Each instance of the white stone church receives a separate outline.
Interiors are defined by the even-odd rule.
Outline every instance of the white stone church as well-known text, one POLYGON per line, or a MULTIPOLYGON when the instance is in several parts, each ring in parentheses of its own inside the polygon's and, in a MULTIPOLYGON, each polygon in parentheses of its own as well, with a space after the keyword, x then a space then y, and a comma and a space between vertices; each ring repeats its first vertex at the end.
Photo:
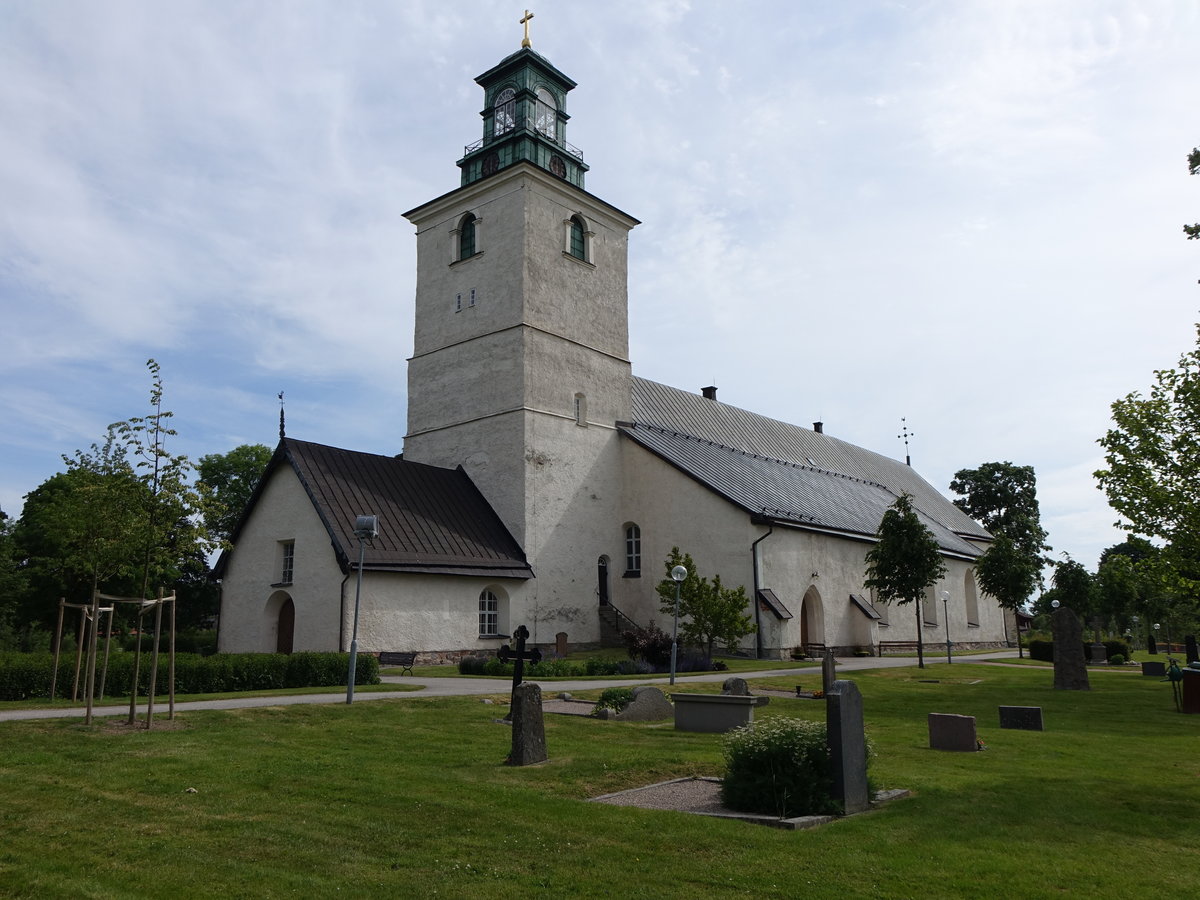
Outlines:
POLYGON ((526 46, 477 78, 485 93, 482 139, 465 149, 459 187, 408 212, 418 240, 414 354, 409 362, 408 422, 402 457, 379 456, 283 438, 217 570, 223 582, 218 644, 222 651, 347 650, 352 629, 359 548, 352 529, 357 515, 377 515, 380 534, 365 550, 359 631, 359 651, 419 650, 424 661, 495 651, 520 624, 543 646, 562 632, 573 649, 613 642, 619 629, 653 621, 671 630, 654 590, 672 546, 692 554, 700 574, 745 587, 758 630, 742 643, 747 652, 772 656, 827 646, 844 653, 917 638, 915 607, 888 608, 864 589, 865 559, 885 509, 906 491, 940 545, 949 572, 922 603, 923 635, 931 650, 951 639, 957 648, 995 646, 1006 639, 1003 611, 976 587, 973 565, 991 537, 907 465, 823 433, 777 421, 719 402, 715 388, 685 391, 635 377, 628 354, 627 244, 637 219, 586 191, 583 155, 566 141, 566 96, 576 83, 526 46))

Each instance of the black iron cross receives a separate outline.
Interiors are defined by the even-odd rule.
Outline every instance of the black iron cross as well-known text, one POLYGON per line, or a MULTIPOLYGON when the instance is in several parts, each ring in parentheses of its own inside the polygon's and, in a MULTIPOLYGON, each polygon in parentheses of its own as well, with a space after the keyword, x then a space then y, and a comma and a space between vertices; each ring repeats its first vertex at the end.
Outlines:
POLYGON ((535 663, 541 660, 542 656, 541 651, 536 648, 526 652, 525 642, 529 635, 528 629, 523 624, 515 630, 513 635, 516 639, 516 648, 514 652, 506 643, 497 651, 497 655, 501 662, 514 661, 513 690, 522 683, 525 659, 535 663))

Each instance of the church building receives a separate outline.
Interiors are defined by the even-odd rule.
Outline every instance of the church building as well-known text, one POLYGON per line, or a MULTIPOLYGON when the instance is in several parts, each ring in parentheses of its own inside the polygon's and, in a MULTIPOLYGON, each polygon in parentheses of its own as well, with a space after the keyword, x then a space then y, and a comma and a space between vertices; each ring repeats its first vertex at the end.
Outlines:
POLYGON ((885 510, 906 492, 940 546, 948 572, 921 604, 926 642, 963 648, 996 646, 1006 639, 1003 611, 976 587, 974 564, 991 536, 907 465, 825 434, 820 423, 801 428, 722 403, 711 386, 694 393, 634 376, 628 350, 627 244, 638 219, 586 191, 583 154, 567 141, 567 96, 576 83, 526 44, 476 80, 484 91, 482 138, 464 150, 459 187, 405 213, 418 236, 414 350, 408 366, 408 417, 402 457, 384 457, 283 438, 217 569, 222 582, 219 646, 222 651, 347 650, 350 642, 360 546, 352 531, 357 515, 376 515, 380 534, 363 548, 359 651, 417 650, 424 662, 495 651, 518 625, 527 625, 535 643, 552 644, 561 632, 573 649, 617 642, 621 629, 654 622, 670 630, 655 589, 673 546, 692 555, 700 575, 745 587, 757 631, 742 642, 746 652, 773 656, 825 646, 847 653, 918 636, 914 607, 889 608, 864 589, 865 559, 885 510))

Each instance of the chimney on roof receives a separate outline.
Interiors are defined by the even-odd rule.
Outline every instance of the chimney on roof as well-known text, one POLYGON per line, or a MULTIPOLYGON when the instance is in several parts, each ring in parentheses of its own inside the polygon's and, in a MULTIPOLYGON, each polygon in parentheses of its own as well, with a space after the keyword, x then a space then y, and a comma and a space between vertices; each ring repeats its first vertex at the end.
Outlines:
POLYGON ((717 388, 716 386, 706 386, 701 389, 702 396, 710 400, 716 400, 717 388))
POLYGON ((823 433, 823 422, 819 421, 813 422, 813 428, 814 432, 819 433, 823 433))

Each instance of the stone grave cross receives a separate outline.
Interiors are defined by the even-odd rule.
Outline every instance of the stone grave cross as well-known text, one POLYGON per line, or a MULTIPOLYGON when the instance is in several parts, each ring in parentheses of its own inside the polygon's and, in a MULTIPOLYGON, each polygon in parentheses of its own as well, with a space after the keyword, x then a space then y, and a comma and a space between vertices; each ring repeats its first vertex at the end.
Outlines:
POLYGON ((513 636, 516 640, 516 647, 515 651, 506 644, 497 651, 497 655, 501 662, 514 661, 514 668, 512 688, 514 692, 523 680, 525 660, 535 663, 541 660, 542 654, 536 647, 529 651, 525 650, 525 641, 529 636, 529 632, 526 626, 520 625, 514 632, 513 636))

